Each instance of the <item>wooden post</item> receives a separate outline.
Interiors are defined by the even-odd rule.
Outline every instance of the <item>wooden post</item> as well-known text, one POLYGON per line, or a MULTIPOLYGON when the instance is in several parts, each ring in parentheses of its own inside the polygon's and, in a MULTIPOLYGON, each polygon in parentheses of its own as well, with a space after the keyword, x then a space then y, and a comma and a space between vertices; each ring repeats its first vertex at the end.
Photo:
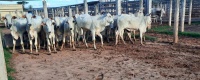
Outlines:
POLYGON ((180 0, 175 0, 175 8, 174 21, 174 43, 178 43, 178 33, 179 19, 179 12, 180 0))
POLYGON ((181 19, 181 32, 184 32, 184 28, 185 18, 185 12, 186 0, 182 0, 182 6, 181 19))
POLYGON ((72 10, 69 5, 68 9, 69 17, 72 17, 72 10))
POLYGON ((38 11, 36 9, 35 11, 35 15, 38 15, 38 11))
POLYGON ((84 13, 87 14, 88 14, 88 7, 87 0, 84 0, 84 13))
POLYGON ((76 14, 79 14, 79 9, 77 5, 76 8, 76 14))
POLYGON ((48 14, 47 7, 46 0, 43 0, 43 6, 44 14, 44 18, 48 18, 48 14))
POLYGON ((147 0, 147 14, 150 14, 151 12, 152 4, 152 0, 147 0))
POLYGON ((168 21, 169 25, 170 26, 171 26, 172 14, 172 0, 170 0, 170 4, 169 15, 169 23, 168 21))
POLYGON ((55 17, 54 10, 52 7, 52 18, 54 18, 55 17))
POLYGON ((62 7, 61 10, 62 14, 61 15, 63 18, 65 15, 64 7, 62 7))
POLYGON ((143 8, 143 0, 140 0, 140 7, 139 5, 140 9, 140 10, 144 11, 142 10, 143 8))
POLYGON ((99 10, 98 11, 99 8, 97 3, 95 6, 95 15, 97 15, 99 10))
POLYGON ((116 15, 120 15, 121 13, 121 0, 116 0, 116 15))
POLYGON ((191 25, 191 21, 192 9, 192 4, 193 0, 190 0, 189 13, 189 17, 188 24, 191 25))
POLYGON ((7 75, 6 65, 5 60, 3 48, 2 41, 1 32, 0 35, 0 80, 8 80, 7 75))

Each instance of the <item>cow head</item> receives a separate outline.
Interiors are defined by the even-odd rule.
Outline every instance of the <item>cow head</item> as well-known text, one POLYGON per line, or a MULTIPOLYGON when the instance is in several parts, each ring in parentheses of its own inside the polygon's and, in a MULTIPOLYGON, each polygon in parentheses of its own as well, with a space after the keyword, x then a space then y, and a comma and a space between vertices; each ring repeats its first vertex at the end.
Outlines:
POLYGON ((53 23, 51 19, 47 19, 46 22, 43 22, 43 28, 46 33, 49 39, 51 36, 50 36, 54 31, 54 27, 53 23))
POLYGON ((61 24, 60 17, 55 17, 54 22, 55 24, 54 25, 56 29, 60 28, 61 24))
POLYGON ((165 15, 166 13, 166 12, 163 7, 161 10, 161 15, 165 15))
POLYGON ((6 14, 8 15, 4 15, 6 16, 1 18, 4 20, 5 26, 9 29, 12 25, 12 16, 10 14, 6 14))
POLYGON ((114 20, 111 14, 109 13, 105 14, 105 16, 107 18, 105 18, 108 24, 106 26, 110 25, 113 21, 114 23, 114 20))
POLYGON ((152 23, 151 18, 151 12, 149 15, 148 13, 145 17, 148 30, 149 29, 151 29, 151 21, 152 23))
POLYGON ((75 22, 74 18, 71 17, 67 18, 65 22, 67 22, 63 25, 66 26, 68 30, 72 31, 74 28, 75 23, 76 25, 76 20, 75 22))
POLYGON ((31 25, 31 20, 32 22, 31 18, 32 20, 32 14, 28 13, 25 14, 27 15, 25 15, 27 19, 28 24, 29 28, 31 25))

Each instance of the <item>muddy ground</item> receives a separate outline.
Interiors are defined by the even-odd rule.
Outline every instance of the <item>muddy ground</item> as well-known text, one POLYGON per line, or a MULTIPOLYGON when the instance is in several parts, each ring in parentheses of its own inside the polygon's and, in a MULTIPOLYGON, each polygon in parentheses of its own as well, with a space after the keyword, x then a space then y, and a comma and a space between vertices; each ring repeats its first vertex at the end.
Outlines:
POLYGON ((87 50, 83 43, 82 45, 76 48, 76 51, 72 51, 67 45, 64 50, 56 53, 52 53, 51 55, 47 55, 46 50, 41 50, 39 55, 28 54, 28 49, 26 49, 27 54, 21 54, 19 49, 17 53, 13 54, 12 64, 16 71, 13 75, 17 80, 200 80, 200 39, 191 38, 185 37, 180 37, 179 42, 181 43, 176 44, 172 44, 173 38, 171 35, 158 34, 154 33, 146 33, 149 35, 157 37, 159 41, 153 42, 147 40, 144 46, 140 45, 139 39, 133 44, 130 43, 130 41, 125 41, 129 44, 123 45, 121 41, 119 45, 115 46, 113 41, 109 43, 104 42, 104 48, 100 48, 100 42, 97 42, 97 50, 93 50, 92 42, 89 42, 89 47, 87 50))

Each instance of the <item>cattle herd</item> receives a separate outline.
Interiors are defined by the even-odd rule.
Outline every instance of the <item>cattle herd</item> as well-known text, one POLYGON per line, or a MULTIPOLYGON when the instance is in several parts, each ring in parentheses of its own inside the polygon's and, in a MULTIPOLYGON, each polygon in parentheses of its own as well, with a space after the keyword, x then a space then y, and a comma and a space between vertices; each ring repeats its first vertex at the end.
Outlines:
MULTIPOLYGON (((88 47, 86 36, 86 32, 90 30, 94 49, 98 49, 96 47, 95 41, 96 41, 95 37, 96 35, 100 37, 101 43, 102 48, 103 46, 103 37, 104 35, 108 37, 110 36, 111 32, 115 33, 115 37, 116 43, 115 42, 116 46, 118 42, 118 35, 122 40, 124 44, 126 44, 123 38, 124 31, 126 31, 131 41, 133 42, 132 37, 131 39, 131 34, 133 31, 135 35, 135 30, 139 30, 140 33, 141 43, 143 45, 142 39, 143 39, 144 34, 146 31, 146 29, 151 27, 151 14, 144 15, 142 10, 138 10, 135 14, 124 14, 112 16, 111 14, 107 13, 103 14, 99 14, 95 16, 92 16, 88 14, 77 14, 74 16, 65 17, 43 18, 41 16, 37 15, 32 15, 31 13, 27 13, 23 16, 21 17, 17 16, 12 16, 9 14, 2 18, 4 20, 6 28, 10 29, 12 37, 13 37, 13 54, 15 51, 16 40, 20 37, 20 42, 23 52, 25 52, 23 38, 25 32, 28 36, 30 49, 30 53, 34 52, 33 51, 33 48, 35 48, 37 54, 42 42, 47 43, 43 45, 45 46, 45 45, 50 54, 53 48, 54 52, 58 49, 62 50, 65 44, 66 38, 66 37, 69 38, 70 47, 72 47, 74 51, 77 45, 79 40, 80 42, 80 37, 82 37, 83 43, 84 41, 86 47, 88 47), (62 44, 59 48, 59 41, 62 41, 62 44), (104 32, 107 34, 102 34, 102 32, 104 32)), ((134 40, 135 40, 135 36, 134 35, 134 40)))

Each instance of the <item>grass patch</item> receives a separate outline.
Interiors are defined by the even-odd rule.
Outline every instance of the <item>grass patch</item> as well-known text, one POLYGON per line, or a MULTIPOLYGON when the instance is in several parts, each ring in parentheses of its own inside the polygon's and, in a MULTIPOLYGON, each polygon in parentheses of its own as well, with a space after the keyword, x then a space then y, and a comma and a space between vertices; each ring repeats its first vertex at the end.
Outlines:
POLYGON ((190 23, 193 25, 200 25, 200 21, 196 21, 194 22, 190 23))
MULTIPOLYGON (((149 36, 150 35, 145 35, 145 39, 153 42, 157 41, 157 37, 149 36)), ((136 38, 140 38, 141 37, 137 34, 138 35, 135 35, 136 38)), ((133 34, 132 37, 134 37, 134 36, 133 34)))
MULTIPOLYGON (((162 34, 173 35, 173 27, 165 26, 160 26, 153 28, 150 30, 148 31, 153 32, 154 32, 162 34)), ((200 33, 194 32, 179 32, 178 34, 181 36, 183 36, 195 38, 200 38, 200 33)))
POLYGON ((12 57, 12 55, 9 51, 9 49, 5 48, 4 49, 4 53, 6 65, 8 77, 8 80, 14 80, 14 79, 11 75, 11 73, 15 71, 10 65, 10 61, 12 57))
POLYGON ((148 40, 153 41, 151 42, 157 41, 157 37, 149 36, 150 35, 145 35, 145 39, 148 40))

